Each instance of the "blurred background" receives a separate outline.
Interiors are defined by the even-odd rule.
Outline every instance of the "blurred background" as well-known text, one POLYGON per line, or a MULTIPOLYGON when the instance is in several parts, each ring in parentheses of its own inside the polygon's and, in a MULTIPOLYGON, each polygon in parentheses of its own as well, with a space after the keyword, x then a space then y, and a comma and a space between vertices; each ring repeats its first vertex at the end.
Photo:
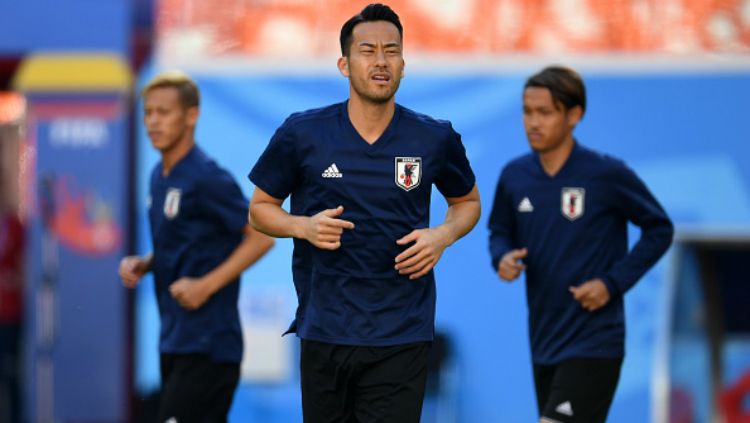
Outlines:
MULTIPOLYGON (((609 422, 737 422, 750 420, 750 110, 750 0, 390 0, 404 25, 406 73, 396 100, 409 108, 451 121, 462 135, 483 198, 484 214, 476 229, 446 252, 438 266, 437 335, 422 421, 440 423, 531 422, 537 420, 528 347, 524 283, 500 283, 489 263, 487 218, 500 170, 505 163, 528 150, 522 126, 521 92, 525 78, 548 64, 568 64, 583 73, 590 105, 576 133, 579 142, 624 159, 645 181, 676 223, 676 239, 667 256, 626 295, 627 334, 625 362, 609 422)), ((159 322, 150 279, 133 292, 122 288, 116 273, 121 256, 151 250, 146 217, 147 174, 158 159, 143 130, 139 88, 158 71, 179 68, 191 74, 201 87, 202 111, 196 141, 237 177, 248 197, 254 189, 245 177, 278 125, 292 112, 340 101, 348 96, 348 84, 335 67, 340 25, 369 2, 356 0, 0 0, 0 422, 153 422, 159 391, 157 340, 159 322)), ((230 422, 301 423, 297 338, 281 336, 297 307, 290 272, 291 240, 280 240, 270 254, 243 275, 240 305, 246 343, 242 378, 230 416, 230 422)), ((432 221, 440 221, 447 206, 435 201, 432 221)))

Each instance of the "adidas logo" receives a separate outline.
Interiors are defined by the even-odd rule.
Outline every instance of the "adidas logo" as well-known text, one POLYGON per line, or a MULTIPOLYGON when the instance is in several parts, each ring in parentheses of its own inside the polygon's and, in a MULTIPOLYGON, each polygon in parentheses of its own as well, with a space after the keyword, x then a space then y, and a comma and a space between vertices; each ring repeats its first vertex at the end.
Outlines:
POLYGON ((344 175, 340 172, 335 163, 332 163, 322 174, 323 179, 324 178, 342 178, 344 175))
POLYGON ((518 206, 518 211, 521 212, 533 212, 534 208, 528 197, 524 197, 521 201, 518 206))
POLYGON ((570 401, 565 401, 557 406, 555 409, 556 412, 567 416, 573 416, 573 410, 570 401))

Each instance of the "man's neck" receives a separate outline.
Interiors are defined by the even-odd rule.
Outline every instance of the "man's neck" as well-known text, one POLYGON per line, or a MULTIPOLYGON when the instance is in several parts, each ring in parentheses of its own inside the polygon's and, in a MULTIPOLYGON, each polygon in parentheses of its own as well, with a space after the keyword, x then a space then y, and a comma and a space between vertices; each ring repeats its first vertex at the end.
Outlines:
POLYGON ((553 149, 539 153, 539 158, 544 171, 550 176, 555 176, 565 164, 569 157, 575 145, 572 135, 571 135, 562 143, 553 149))
POLYGON ((192 137, 182 140, 169 150, 162 152, 162 176, 168 176, 176 164, 188 154, 195 144, 194 139, 192 137))
POLYGON ((362 100, 361 98, 352 95, 349 100, 347 109, 350 121, 356 130, 364 140, 371 144, 378 140, 390 123, 393 117, 395 110, 395 99, 381 104, 376 104, 362 100))

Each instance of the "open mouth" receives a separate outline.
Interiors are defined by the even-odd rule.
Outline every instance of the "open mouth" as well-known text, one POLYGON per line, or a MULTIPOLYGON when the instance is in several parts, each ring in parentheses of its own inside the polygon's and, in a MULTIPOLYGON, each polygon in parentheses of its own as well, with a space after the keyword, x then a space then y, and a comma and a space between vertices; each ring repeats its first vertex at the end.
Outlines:
POLYGON ((377 83, 382 84, 388 83, 389 82, 391 78, 389 74, 378 73, 372 75, 371 79, 377 83))

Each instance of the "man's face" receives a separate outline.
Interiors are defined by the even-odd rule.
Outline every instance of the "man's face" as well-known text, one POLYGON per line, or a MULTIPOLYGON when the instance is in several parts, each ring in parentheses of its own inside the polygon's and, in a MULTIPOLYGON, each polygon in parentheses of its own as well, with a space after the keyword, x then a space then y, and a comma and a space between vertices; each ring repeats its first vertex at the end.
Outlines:
POLYGON ((542 153, 550 151, 560 147, 567 138, 572 136, 572 130, 580 119, 579 107, 566 111, 562 104, 555 103, 549 89, 540 87, 529 87, 524 90, 523 102, 524 126, 529 144, 534 151, 542 153))
POLYGON ((184 109, 180 101, 178 89, 171 87, 159 87, 151 90, 144 96, 144 122, 153 147, 163 153, 172 149, 181 141, 190 136, 197 119, 197 107, 184 109))
POLYGON ((392 23, 385 21, 371 21, 361 23, 355 26, 353 30, 349 56, 340 58, 338 63, 341 73, 350 79, 351 94, 359 96, 362 100, 377 104, 386 103, 392 100, 398 88, 403 75, 404 65, 401 38, 397 27, 392 23))

